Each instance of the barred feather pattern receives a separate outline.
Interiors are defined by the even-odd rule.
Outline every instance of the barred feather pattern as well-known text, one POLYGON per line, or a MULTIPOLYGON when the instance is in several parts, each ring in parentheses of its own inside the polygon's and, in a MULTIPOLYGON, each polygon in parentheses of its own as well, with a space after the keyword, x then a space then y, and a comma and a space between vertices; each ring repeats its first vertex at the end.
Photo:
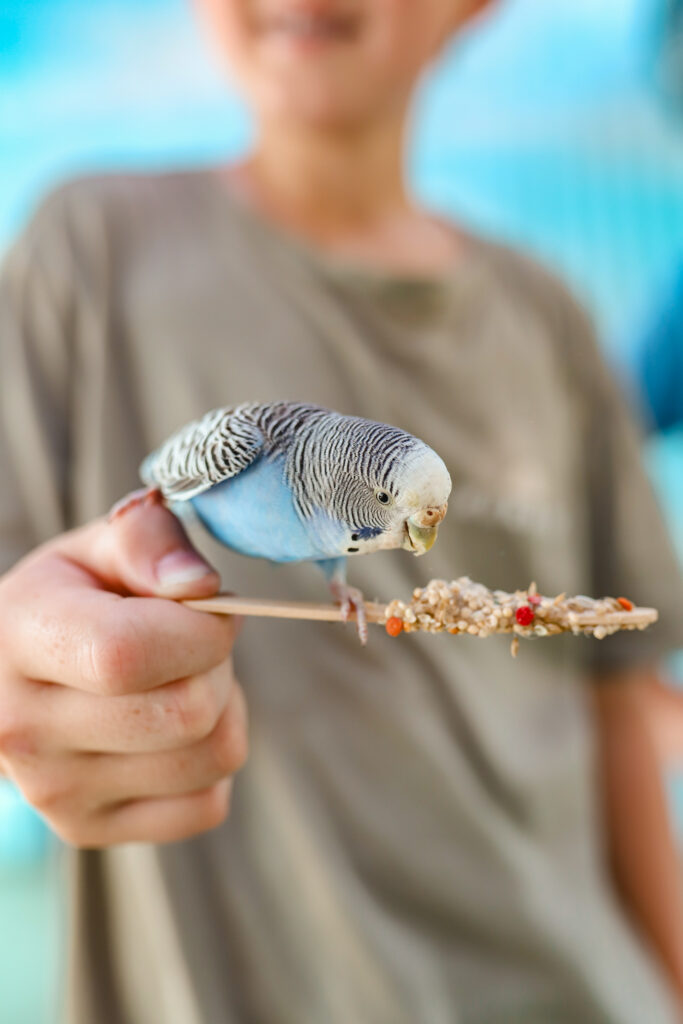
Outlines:
POLYGON ((255 403, 245 403, 238 406, 213 410, 179 430, 142 462, 140 473, 145 483, 160 488, 165 497, 179 500, 188 499, 218 483, 236 475, 252 463, 262 450, 264 439, 255 421, 255 411, 260 407, 255 403))
POLYGON ((291 437, 287 456, 286 471, 299 513, 305 520, 311 517, 322 507, 340 521, 357 526, 385 528, 390 513, 374 499, 375 487, 392 493, 400 470, 404 469, 406 458, 416 456, 426 447, 421 441, 401 430, 386 424, 321 410, 322 414, 311 419, 291 437))
POLYGON ((386 525, 386 510, 374 500, 374 488, 379 487, 391 493, 393 484, 408 457, 416 457, 428 447, 412 435, 386 424, 344 415, 307 403, 278 402, 266 404, 250 403, 214 410, 176 433, 143 463, 141 473, 146 482, 159 486, 168 498, 189 498, 239 473, 260 455, 273 458, 282 455, 285 461, 285 475, 299 513, 305 519, 311 519, 321 508, 342 522, 381 529, 386 525))

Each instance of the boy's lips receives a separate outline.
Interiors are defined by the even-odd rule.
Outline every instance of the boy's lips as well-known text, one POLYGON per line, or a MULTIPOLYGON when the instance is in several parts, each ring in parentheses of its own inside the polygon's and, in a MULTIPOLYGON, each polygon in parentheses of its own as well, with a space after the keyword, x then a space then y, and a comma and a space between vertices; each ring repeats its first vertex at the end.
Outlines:
POLYGON ((258 31, 263 35, 296 43, 309 44, 353 41, 360 26, 360 16, 347 10, 336 10, 311 4, 293 4, 286 7, 264 5, 262 9, 257 11, 255 20, 258 31))

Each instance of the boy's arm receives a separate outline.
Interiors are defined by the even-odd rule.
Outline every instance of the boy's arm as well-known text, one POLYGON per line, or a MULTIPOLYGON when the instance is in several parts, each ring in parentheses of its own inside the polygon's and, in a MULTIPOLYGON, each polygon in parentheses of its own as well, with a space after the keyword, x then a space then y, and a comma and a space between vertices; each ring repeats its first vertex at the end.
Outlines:
POLYGON ((663 768, 654 733, 655 712, 660 681, 655 668, 636 667, 603 674, 592 688, 601 768, 603 805, 609 852, 615 882, 629 913, 641 933, 651 945, 668 975, 683 1010, 683 892, 680 861, 676 847, 663 782, 663 768))
POLYGON ((616 884, 635 925, 669 975, 683 1013, 683 914, 678 862, 663 789, 661 748, 656 750, 653 711, 662 709, 662 692, 654 666, 674 650, 683 649, 683 574, 642 460, 642 438, 597 343, 593 327, 582 308, 567 294, 555 306, 571 399, 574 405, 581 474, 577 476, 585 496, 585 551, 590 571, 586 573, 586 594, 623 596, 659 611, 659 622, 644 631, 623 631, 600 642, 590 641, 585 649, 587 676, 596 678, 592 689, 602 763, 604 822, 616 884))
POLYGON ((110 302, 98 302, 93 291, 104 278, 97 252, 97 207, 77 200, 81 188, 68 186, 47 199, 3 261, 0 271, 0 773, 8 775, 60 836, 75 845, 93 847, 133 841, 179 841, 220 823, 228 812, 232 776, 245 758, 247 746, 245 705, 230 664, 235 627, 158 597, 181 596, 166 589, 169 583, 193 597, 214 593, 220 581, 193 549, 177 518, 161 506, 139 509, 111 525, 101 520, 67 533, 66 529, 79 515, 78 499, 83 487, 71 482, 78 455, 71 438, 84 433, 76 414, 78 395, 90 386, 90 331, 99 332, 98 309, 110 311, 110 302))

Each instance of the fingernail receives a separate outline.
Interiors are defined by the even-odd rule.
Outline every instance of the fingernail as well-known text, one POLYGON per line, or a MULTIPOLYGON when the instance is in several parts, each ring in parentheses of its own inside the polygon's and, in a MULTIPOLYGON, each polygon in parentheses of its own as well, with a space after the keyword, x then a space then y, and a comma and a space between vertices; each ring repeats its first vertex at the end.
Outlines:
POLYGON ((214 570, 194 553, 183 550, 176 550, 164 556, 156 565, 156 575, 160 585, 165 588, 178 587, 195 582, 208 576, 214 574, 214 570))

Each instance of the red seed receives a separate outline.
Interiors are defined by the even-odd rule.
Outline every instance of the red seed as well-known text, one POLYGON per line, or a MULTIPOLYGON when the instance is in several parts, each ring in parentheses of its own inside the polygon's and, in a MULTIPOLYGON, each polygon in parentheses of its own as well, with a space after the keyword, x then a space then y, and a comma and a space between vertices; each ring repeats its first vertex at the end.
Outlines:
POLYGON ((393 637, 397 637, 403 630, 403 623, 401 619, 397 617, 390 617, 387 621, 385 627, 388 634, 393 637))
POLYGON ((529 605, 536 607, 540 605, 542 600, 541 596, 537 594, 532 594, 528 596, 528 601, 529 605))
POLYGON ((522 626, 528 626, 532 624, 535 618, 535 614, 532 608, 527 605, 525 606, 520 606, 515 613, 516 622, 522 626))
POLYGON ((633 603, 628 599, 624 597, 618 597, 617 601, 621 606, 621 607, 627 611, 631 611, 634 607, 633 603))

